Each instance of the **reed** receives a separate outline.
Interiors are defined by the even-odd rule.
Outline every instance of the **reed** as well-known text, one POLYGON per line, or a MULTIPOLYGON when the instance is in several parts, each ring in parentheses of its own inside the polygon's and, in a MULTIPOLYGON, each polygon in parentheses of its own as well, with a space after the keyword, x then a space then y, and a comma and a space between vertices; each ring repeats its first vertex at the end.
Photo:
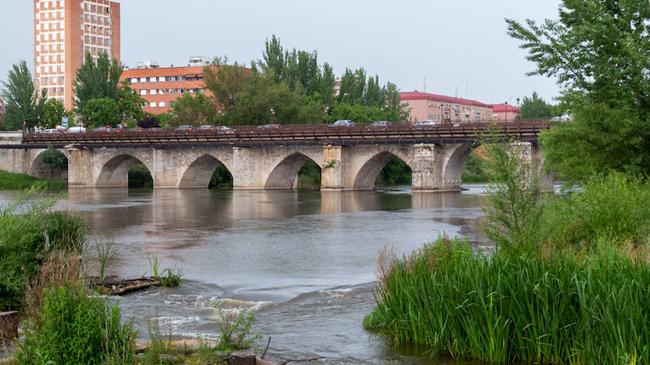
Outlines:
POLYGON ((650 268, 643 260, 632 260, 617 250, 600 244, 591 255, 579 258, 568 252, 549 257, 535 254, 503 250, 490 257, 474 255, 469 244, 456 240, 441 239, 436 245, 429 245, 405 259, 390 259, 390 268, 376 293, 377 307, 364 321, 366 328, 389 336, 396 345, 414 344, 426 347, 434 353, 490 362, 587 363, 650 363, 650 284, 650 268))

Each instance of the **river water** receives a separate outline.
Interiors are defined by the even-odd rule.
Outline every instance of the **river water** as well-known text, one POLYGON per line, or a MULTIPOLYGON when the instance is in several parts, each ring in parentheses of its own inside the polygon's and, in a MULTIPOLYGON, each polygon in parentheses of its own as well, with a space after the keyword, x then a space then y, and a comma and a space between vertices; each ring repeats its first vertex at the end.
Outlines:
MULTIPOLYGON (((317 364, 447 364, 444 360, 433 360, 395 350, 382 338, 364 331, 361 320, 373 309, 377 258, 382 249, 389 249, 398 255, 407 254, 442 235, 468 237, 478 249, 487 249, 489 245, 476 233, 477 220, 482 214, 480 207, 482 186, 472 186, 464 193, 412 193, 407 189, 379 192, 319 192, 170 190, 141 191, 117 189, 72 189, 59 203, 60 208, 77 210, 89 224, 93 240, 112 241, 120 254, 111 267, 112 274, 127 278, 151 274, 151 259, 157 256, 160 268, 175 267, 182 269, 183 283, 179 288, 165 289, 155 288, 118 299, 125 318, 132 318, 142 336, 146 337, 148 323, 159 322, 163 333, 172 332, 174 336, 211 338, 218 334, 221 315, 251 309, 256 311, 255 332, 263 336, 262 348, 271 335, 268 357, 275 360, 322 358, 317 364)), ((0 193, 0 201, 12 199, 15 193, 0 193)))

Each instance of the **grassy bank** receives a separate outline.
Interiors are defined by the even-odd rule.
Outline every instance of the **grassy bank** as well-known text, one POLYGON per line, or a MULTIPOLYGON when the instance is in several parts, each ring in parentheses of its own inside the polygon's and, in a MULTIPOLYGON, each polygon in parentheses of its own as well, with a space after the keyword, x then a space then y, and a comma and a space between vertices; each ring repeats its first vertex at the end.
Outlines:
POLYGON ((396 345, 419 345, 434 353, 495 363, 517 362, 550 364, 571 363, 637 364, 650 362, 650 274, 648 240, 650 229, 650 183, 632 176, 617 174, 596 177, 586 183, 579 192, 559 197, 544 198, 527 166, 519 163, 516 153, 508 153, 506 148, 493 147, 487 169, 492 182, 485 203, 485 231, 498 247, 490 257, 474 254, 469 244, 456 240, 442 239, 407 258, 399 259, 385 255, 380 267, 379 288, 376 293, 377 306, 364 321, 366 328, 388 336, 396 345))
POLYGON ((64 190, 67 186, 67 183, 63 181, 40 179, 25 174, 13 173, 1 170, 0 171, 0 190, 22 190, 29 189, 36 186, 49 190, 56 191, 64 190))

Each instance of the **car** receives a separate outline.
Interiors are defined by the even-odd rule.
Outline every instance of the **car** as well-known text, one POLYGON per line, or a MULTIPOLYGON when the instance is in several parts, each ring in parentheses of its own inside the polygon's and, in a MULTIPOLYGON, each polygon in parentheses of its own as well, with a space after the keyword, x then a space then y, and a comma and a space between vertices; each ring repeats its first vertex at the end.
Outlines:
POLYGON ((212 130, 217 129, 217 127, 213 125, 202 125, 197 129, 202 130, 212 130))
POLYGON ((282 127, 278 124, 264 124, 266 125, 261 125, 256 128, 260 129, 276 129, 282 127))
POLYGON ((440 123, 436 121, 430 120, 422 120, 413 124, 414 127, 427 127, 439 125, 440 123))
POLYGON ((370 124, 371 129, 372 128, 385 128, 390 126, 393 124, 389 121, 376 121, 370 124))
POLYGON ((355 124, 353 121, 349 120, 338 120, 331 124, 330 123, 330 127, 351 127, 355 125, 355 124))
POLYGON ((64 132, 65 130, 54 128, 50 128, 52 129, 47 129, 39 130, 38 133, 57 133, 64 132))
POLYGON ((112 128, 111 126, 104 126, 97 128, 93 129, 93 132, 110 132, 112 128))
POLYGON ((457 123, 453 123, 452 126, 455 127, 460 127, 461 125, 461 123, 459 122, 455 122, 457 123))
POLYGON ((85 133, 87 128, 79 126, 74 126, 76 127, 71 127, 67 129, 67 132, 70 133, 85 133))
POLYGON ((175 128, 177 129, 175 130, 180 131, 189 131, 193 130, 193 127, 190 125, 181 125, 175 128))
POLYGON ((235 133, 233 129, 229 127, 225 126, 215 126, 216 130, 223 133, 235 133))

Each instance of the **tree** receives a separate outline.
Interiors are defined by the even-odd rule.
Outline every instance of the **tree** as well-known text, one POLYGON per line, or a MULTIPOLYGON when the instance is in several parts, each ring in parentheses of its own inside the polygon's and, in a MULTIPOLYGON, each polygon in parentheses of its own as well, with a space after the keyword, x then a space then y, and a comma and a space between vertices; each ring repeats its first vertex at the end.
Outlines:
POLYGON ((524 97, 521 106, 520 111, 521 109, 520 117, 525 120, 540 119, 548 119, 553 116, 553 106, 547 103, 541 98, 534 91, 531 97, 524 97))
POLYGON ((121 120, 121 116, 117 102, 113 99, 109 98, 100 98, 98 99, 91 99, 86 102, 82 114, 83 119, 87 126, 92 127, 97 127, 109 125, 115 127, 121 120))
POLYGON ((119 90, 119 79, 124 69, 116 59, 110 60, 107 53, 101 53, 95 59, 90 53, 86 53, 84 62, 78 70, 76 75, 76 79, 74 83, 75 98, 75 106, 78 111, 83 111, 87 102, 94 99, 110 98, 117 101, 119 90))
POLYGON ((601 173, 610 170, 619 170, 650 174, 650 58, 647 53, 650 48, 650 7, 646 1, 576 0, 564 0, 560 8, 559 20, 546 20, 542 25, 528 19, 524 25, 512 20, 507 20, 509 34, 522 42, 521 47, 528 51, 528 59, 537 64, 537 69, 529 74, 556 77, 563 88, 562 101, 571 112, 573 122, 558 126, 542 134, 541 140, 545 150, 546 163, 554 170, 568 178, 583 180, 593 173, 601 173))
POLYGON ((144 108, 146 101, 131 89, 129 82, 125 80, 118 86, 116 97, 116 101, 123 121, 129 122, 137 122, 143 120, 146 115, 143 108, 144 108))
POLYGON ((15 130, 34 127, 40 123, 44 108, 46 97, 45 92, 40 95, 36 92, 31 73, 25 61, 21 61, 20 63, 14 64, 8 74, 7 81, 2 83, 2 96, 6 103, 6 109, 4 121, 4 128, 11 130, 15 130))
POLYGON ((173 111, 174 115, 172 124, 177 125, 187 124, 197 126, 216 122, 218 118, 217 108, 211 100, 203 94, 192 94, 186 93, 175 101, 173 105, 173 111))
POLYGON ((65 109, 64 104, 60 100, 54 99, 50 99, 45 102, 43 116, 42 120, 41 127, 48 128, 54 128, 61 123, 63 118, 65 114, 65 109))

